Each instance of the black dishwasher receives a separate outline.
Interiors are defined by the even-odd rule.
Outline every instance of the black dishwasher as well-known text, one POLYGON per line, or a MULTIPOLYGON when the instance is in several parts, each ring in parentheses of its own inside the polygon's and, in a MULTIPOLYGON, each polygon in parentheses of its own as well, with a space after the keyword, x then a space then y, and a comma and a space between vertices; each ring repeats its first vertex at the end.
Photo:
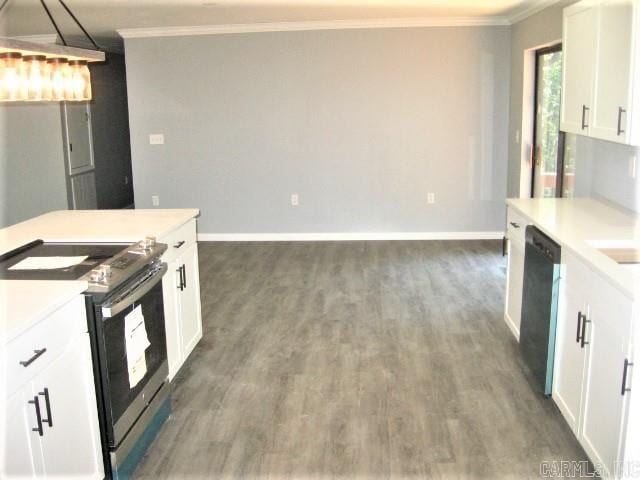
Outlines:
POLYGON ((552 388, 559 286, 560 280, 560 265, 561 249, 559 245, 534 226, 527 226, 526 231, 525 259, 520 337, 520 348, 523 360, 530 371, 536 387, 546 395, 551 395, 552 388))

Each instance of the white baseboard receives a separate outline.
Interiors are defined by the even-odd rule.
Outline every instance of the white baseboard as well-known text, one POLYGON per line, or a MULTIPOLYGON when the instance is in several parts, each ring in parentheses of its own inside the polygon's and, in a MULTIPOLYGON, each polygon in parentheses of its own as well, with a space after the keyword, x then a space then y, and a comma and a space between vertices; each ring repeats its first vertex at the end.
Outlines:
POLYGON ((294 241, 354 241, 429 240, 488 240, 503 239, 504 231, 485 231, 481 232, 396 232, 374 233, 236 233, 198 233, 198 241, 235 242, 271 242, 294 241))

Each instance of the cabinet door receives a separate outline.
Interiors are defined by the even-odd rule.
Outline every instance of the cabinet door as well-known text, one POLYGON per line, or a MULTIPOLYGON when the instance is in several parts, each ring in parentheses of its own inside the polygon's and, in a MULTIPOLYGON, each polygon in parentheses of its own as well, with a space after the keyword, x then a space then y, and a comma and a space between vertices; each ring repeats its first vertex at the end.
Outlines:
POLYGON ((0 478, 6 479, 19 478, 35 478, 42 475, 42 458, 38 433, 31 430, 38 426, 35 411, 35 404, 28 402, 34 400, 30 382, 22 389, 17 391, 1 406, 6 414, 4 421, 5 426, 0 434, 0 449, 2 456, 0 460, 0 478))
POLYGON ((564 284, 564 293, 561 297, 559 315, 556 334, 556 350, 554 366, 554 382, 552 396, 559 409, 574 433, 578 436, 580 423, 582 402, 584 373, 586 358, 586 349, 581 347, 580 336, 583 319, 589 316, 585 300, 589 296, 582 283, 586 268, 564 253, 565 257, 564 284))
POLYGON ((594 463, 601 464, 606 471, 601 472, 604 477, 614 476, 616 462, 621 458, 623 429, 626 405, 631 393, 621 394, 625 359, 629 359, 632 306, 631 301, 598 276, 592 291, 591 323, 587 325, 588 349, 582 432, 582 445, 594 463))
POLYGON ((94 383, 88 334, 82 334, 45 370, 33 380, 34 394, 39 397, 43 421, 44 434, 41 439, 43 457, 46 476, 61 478, 91 478, 100 479, 104 476, 94 383))
POLYGON ((180 261, 184 269, 185 285, 180 297, 181 330, 183 353, 185 360, 202 337, 202 326, 199 283, 199 276, 197 244, 193 244, 184 254, 180 256, 180 261))
POLYGON ((182 264, 175 260, 168 264, 168 270, 162 282, 165 320, 169 377, 170 381, 175 376, 182 364, 182 342, 179 323, 180 313, 179 309, 180 285, 180 267, 182 264))
POLYGON ((563 41, 563 80, 561 114, 561 130, 566 132, 585 135, 589 134, 589 126, 592 105, 591 103, 595 61, 597 9, 592 6, 593 2, 580 2, 564 9, 563 41))
POLYGON ((628 143, 629 133, 630 84, 632 49, 632 31, 634 15, 634 5, 632 0, 607 0, 602 3, 598 9, 597 32, 596 78, 594 96, 594 107, 590 135, 597 138, 624 143, 628 143))
POLYGON ((511 239, 509 242, 509 251, 507 277, 507 283, 505 317, 505 321, 517 339, 519 339, 522 301, 524 266, 524 244, 516 240, 511 239))

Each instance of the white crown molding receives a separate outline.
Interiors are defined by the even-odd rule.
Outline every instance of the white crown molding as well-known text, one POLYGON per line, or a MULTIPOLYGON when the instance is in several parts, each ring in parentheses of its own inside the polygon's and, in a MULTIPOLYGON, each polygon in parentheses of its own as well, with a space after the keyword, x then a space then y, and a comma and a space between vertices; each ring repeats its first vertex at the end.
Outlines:
POLYGON ((501 239, 505 236, 503 231, 484 231, 480 232, 394 232, 372 233, 235 233, 201 233, 197 234, 198 241, 239 242, 273 242, 296 241, 400 241, 423 240, 492 240, 501 239))
POLYGON ((560 2, 562 0, 539 0, 532 5, 511 15, 508 16, 508 20, 509 24, 513 24, 517 23, 546 9, 560 2))
POLYGON ((118 29, 117 33, 125 39, 137 38, 208 35, 243 33, 326 30, 357 29, 401 28, 432 27, 461 27, 484 26, 509 26, 509 20, 505 17, 425 17, 420 18, 371 19, 355 20, 311 21, 239 24, 234 24, 191 26, 161 27, 118 29))

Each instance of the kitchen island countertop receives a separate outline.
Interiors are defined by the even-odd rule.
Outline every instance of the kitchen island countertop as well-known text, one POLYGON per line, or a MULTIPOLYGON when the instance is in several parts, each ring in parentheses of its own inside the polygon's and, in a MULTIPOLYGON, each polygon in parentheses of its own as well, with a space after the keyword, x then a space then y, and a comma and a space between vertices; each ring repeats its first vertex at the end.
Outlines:
MULTIPOLYGON (((174 230, 199 214, 199 209, 154 209, 152 210, 92 210, 54 211, 0 230, 0 255, 5 253, 37 239, 52 242, 134 243, 148 236, 160 237, 174 230)), ((58 281, 0 280, 0 347, 43 319, 51 313, 87 289, 88 285, 86 281, 58 281)))

